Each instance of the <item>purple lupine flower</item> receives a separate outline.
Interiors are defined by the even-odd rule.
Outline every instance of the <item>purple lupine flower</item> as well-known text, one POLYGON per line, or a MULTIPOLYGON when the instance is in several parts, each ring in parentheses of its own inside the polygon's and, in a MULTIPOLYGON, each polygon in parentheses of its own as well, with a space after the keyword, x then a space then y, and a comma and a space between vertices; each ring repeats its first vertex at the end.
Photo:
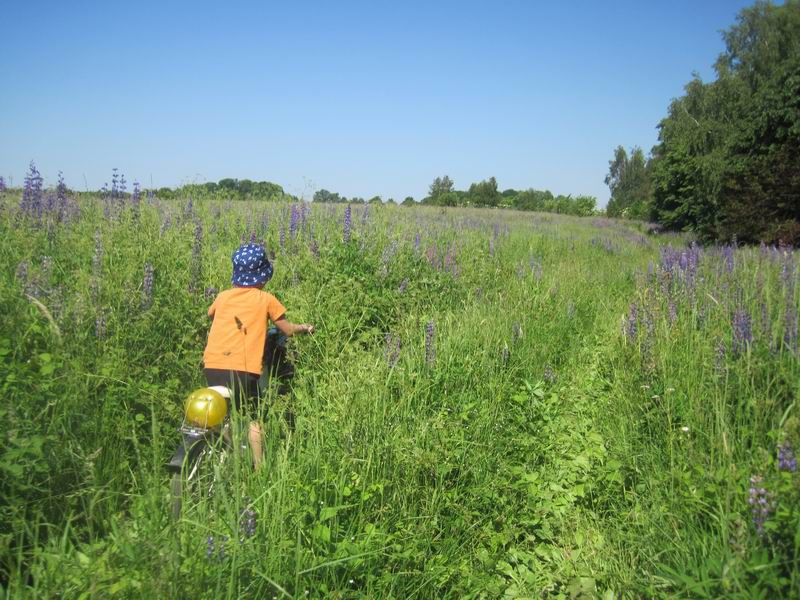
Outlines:
POLYGON ((23 259, 18 265, 15 272, 15 278, 19 283, 23 293, 30 294, 33 292, 31 284, 29 280, 29 262, 23 259))
POLYGON ((171 215, 168 213, 164 215, 164 217, 160 229, 160 235, 164 236, 163 235, 167 230, 171 228, 172 222, 171 215))
POLYGON ((41 216, 42 211, 43 189, 43 179, 36 167, 34 162, 30 161, 29 170, 25 177, 24 182, 23 194, 20 204, 20 208, 32 216, 41 216))
POLYGON ((418 232, 416 232, 415 237, 414 244, 414 248, 415 252, 418 252, 420 248, 421 242, 421 234, 418 232))
POLYGON ((149 309, 152 304, 154 271, 152 264, 148 262, 145 264, 144 271, 142 301, 142 309, 145 310, 149 309))
POLYGON ((125 193, 127 188, 126 187, 126 180, 124 174, 121 174, 119 184, 119 194, 120 198, 124 198, 125 193))
POLYGON ((734 245, 726 245, 722 247, 722 255, 725 262, 725 266, 728 273, 732 273, 734 269, 735 264, 734 255, 734 245))
POLYGON ((229 540, 229 536, 222 536, 218 539, 215 539, 214 536, 208 536, 207 541, 206 556, 208 560, 216 559, 221 562, 226 558, 226 545, 229 540))
POLYGON ((343 241, 347 244, 350 240, 351 235, 352 219, 352 211, 351 206, 352 205, 348 204, 345 209, 344 213, 343 236, 343 241))
POLYGON ((257 524, 257 513, 251 508, 247 507, 240 510, 239 521, 240 533, 244 539, 252 537, 256 534, 257 524))
POLYGON ((118 194, 118 170, 116 167, 112 169, 112 174, 111 195, 112 199, 116 198, 118 194))
POLYGON ((673 324, 677 321, 677 309, 674 301, 670 300, 668 304, 668 318, 670 323, 673 324))
POLYGON ((385 357, 389 368, 393 368, 398 361, 401 349, 401 337, 397 334, 387 333, 385 338, 386 342, 385 357))
POLYGON ((425 333, 425 351, 426 363, 429 367, 433 367, 435 363, 435 322, 432 320, 427 323, 425 333))
POLYGON ((199 283, 202 278, 202 254, 203 232, 202 224, 199 219, 195 221, 194 240, 192 251, 191 266, 191 279, 189 285, 189 291, 193 293, 199 290, 199 283))
POLYGON ((57 198, 60 204, 66 202, 67 188, 63 176, 63 174, 60 170, 58 173, 58 181, 56 189, 57 198))
POLYGON ((286 243, 286 233, 285 229, 282 225, 279 230, 279 247, 282 251, 285 247, 286 243))
POLYGON ((362 226, 365 226, 367 222, 369 214, 369 204, 366 204, 364 207, 361 218, 361 222, 362 226))
POLYGON ((771 504, 770 499, 771 495, 764 486, 763 477, 755 475, 750 478, 750 485, 748 498, 748 502, 751 506, 752 521, 755 526, 757 533, 762 536, 765 534, 764 524, 771 513, 771 504))
POLYGON ((727 348, 725 344, 722 340, 718 340, 718 341, 715 347, 715 370, 718 375, 720 375, 724 372, 725 368, 727 352, 727 348))
POLYGON ((778 452, 779 470, 786 471, 793 473, 797 471, 797 459, 791 443, 787 440, 778 445, 778 452))
POLYGON ((623 332, 630 341, 636 338, 638 330, 638 306, 635 302, 630 305, 629 314, 625 322, 626 324, 623 328, 623 332))
POLYGON ((740 308, 734 311, 732 319, 732 334, 733 342, 732 347, 735 354, 744 351, 753 341, 751 318, 750 314, 745 310, 740 308))
POLYGON ((489 241, 489 255, 493 257, 495 253, 495 249, 494 238, 490 238, 489 241))
POLYGON ((3 176, 0 176, 0 194, 2 194, 7 191, 7 187, 5 179, 3 176))
POLYGON ((297 205, 293 204, 291 208, 291 215, 290 219, 289 230, 290 238, 293 239, 296 237, 298 231, 300 219, 300 213, 298 209, 297 205))
POLYGON ((793 299, 793 294, 787 294, 786 303, 786 307, 784 323, 784 334, 783 339, 785 347, 790 351, 796 354, 798 353, 798 311, 793 299))
POLYGON ((319 259, 320 258, 320 254, 319 247, 316 241, 317 240, 312 239, 309 245, 309 249, 312 255, 313 255, 315 259, 319 259))
POLYGON ((398 293, 403 294, 405 291, 407 287, 409 282, 409 278, 407 277, 403 279, 398 288, 398 293))
POLYGON ((210 560, 215 555, 216 551, 216 547, 215 540, 214 536, 208 536, 207 541, 206 558, 210 560))

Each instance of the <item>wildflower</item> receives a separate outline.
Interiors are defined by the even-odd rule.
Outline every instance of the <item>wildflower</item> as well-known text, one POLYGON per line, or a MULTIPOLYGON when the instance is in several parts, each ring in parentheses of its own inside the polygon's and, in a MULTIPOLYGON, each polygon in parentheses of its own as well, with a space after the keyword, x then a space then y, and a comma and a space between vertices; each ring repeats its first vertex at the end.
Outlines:
POLYGON ((311 243, 309 245, 309 249, 312 255, 318 260, 320 256, 319 247, 316 241, 317 240, 312 239, 311 243))
POLYGON ((93 257, 93 270, 95 275, 99 275, 102 270, 102 263, 104 251, 101 232, 98 229, 95 233, 95 253, 93 257))
POLYGON ((677 320, 677 311, 675 303, 672 301, 670 301, 668 307, 668 317, 671 324, 674 324, 677 320))
POLYGON ((282 226, 279 230, 279 248, 283 250, 286 244, 286 232, 284 227, 282 226))
POLYGON ((778 453, 779 469, 783 471, 787 471, 793 473, 797 471, 797 459, 790 441, 785 441, 778 445, 778 453))
POLYGON ((489 255, 493 257, 495 252, 494 238, 489 239, 489 255))
POLYGON ((194 243, 193 245, 191 265, 191 279, 189 287, 190 291, 193 292, 197 290, 197 284, 202 278, 202 253, 203 231, 201 222, 198 219, 195 223, 194 243))
POLYGON ((215 539, 212 535, 207 537, 207 542, 206 557, 210 560, 214 555, 216 550, 215 545, 215 539))
POLYGON ((629 310, 629 314, 626 321, 626 326, 623 327, 623 333, 631 340, 636 339, 638 328, 638 307, 636 303, 632 303, 629 310))
POLYGON ((257 527, 257 514, 252 508, 243 508, 240 512, 239 521, 240 531, 245 538, 249 538, 255 535, 257 527))
POLYGON ((403 294, 405 291, 407 287, 409 282, 409 278, 407 277, 403 279, 398 288, 398 293, 403 294))
POLYGON ((28 273, 29 265, 28 261, 23 260, 18 264, 15 275, 16 279, 21 282, 23 286, 27 284, 28 280, 28 273))
POLYGON ((732 273, 734 269, 734 245, 726 245, 722 247, 722 252, 723 258, 725 262, 725 266, 728 273, 732 273))
POLYGON ((431 367, 435 364, 435 324, 433 319, 426 324, 425 341, 425 348, 426 364, 431 367))
POLYGON ((3 194, 7 189, 6 183, 4 177, 0 175, 0 194, 3 194))
POLYGON ((725 343, 721 340, 719 340, 716 345, 715 350, 715 369, 718 374, 722 374, 725 368, 725 362, 727 353, 727 349, 725 343))
POLYGON ((760 476, 754 476, 750 478, 750 484, 748 502, 751 506, 752 521, 759 535, 763 536, 765 532, 764 528, 764 524, 771 512, 770 495, 763 485, 763 478, 760 476))
POLYGON ((419 251, 421 243, 421 235, 418 231, 415 235, 414 245, 414 249, 415 251, 419 251))
POLYGON ((352 211, 351 206, 352 205, 348 204, 345 209, 344 215, 343 236, 343 241, 347 244, 350 240, 351 235, 352 219, 352 211))
POLYGON ((293 204, 291 208, 291 213, 289 229, 290 236, 293 240, 296 236, 298 231, 300 218, 300 213, 296 205, 293 204))
POLYGON ((36 167, 33 161, 30 161, 29 170, 25 177, 22 198, 20 204, 20 209, 32 216, 40 216, 42 211, 43 187, 43 179, 36 167))
POLYGON ((153 281, 154 275, 152 263, 146 263, 144 270, 143 289, 142 309, 146 310, 152 305, 152 295, 153 281))
POLYGON ((508 364, 510 357, 510 352, 507 346, 504 346, 504 347, 501 354, 501 361, 504 366, 508 364))
POLYGON ((784 327, 784 334, 783 338, 785 347, 796 354, 798 351, 798 313, 797 308, 789 295, 787 295, 786 309, 784 327))
POLYGON ((745 350, 748 345, 752 343, 753 339, 751 322, 751 318, 749 313, 743 309, 735 310, 732 318, 733 330, 732 334, 733 338, 733 349, 735 354, 745 350))
POLYGON ((219 291, 217 287, 206 287, 204 291, 204 297, 206 301, 210 301, 214 299, 217 295, 219 291))
POLYGON ((681 432, 685 434, 688 434, 690 430, 691 429, 687 426, 682 426, 680 429, 681 432))
POLYGON ((512 325, 512 338, 515 342, 523 337, 523 331, 521 326, 519 322, 514 322, 512 325))
POLYGON ((385 354, 387 363, 390 368, 394 367, 398 361, 401 348, 401 339, 399 335, 391 333, 386 333, 386 349, 385 354))

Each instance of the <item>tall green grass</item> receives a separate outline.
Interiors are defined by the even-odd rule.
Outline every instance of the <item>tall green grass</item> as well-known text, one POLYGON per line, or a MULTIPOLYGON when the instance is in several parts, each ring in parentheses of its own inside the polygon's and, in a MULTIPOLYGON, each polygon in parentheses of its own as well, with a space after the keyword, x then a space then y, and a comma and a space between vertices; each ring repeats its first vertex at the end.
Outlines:
POLYGON ((658 254, 663 243, 682 249, 685 239, 649 237, 627 223, 497 211, 386 207, 354 208, 351 241, 342 242, 343 207, 312 206, 295 236, 290 229, 292 206, 280 204, 151 201, 137 209, 125 203, 78 199, 79 213, 66 220, 20 213, 17 198, 6 196, 0 216, 0 298, 6 316, 0 321, 1 448, 0 563, 7 597, 470 598, 529 597, 790 597, 800 591, 796 573, 798 479, 777 467, 776 445, 786 440, 800 443, 793 425, 800 378, 797 353, 759 332, 740 352, 733 351, 731 313, 742 305, 756 317, 765 303, 773 339, 782 339, 790 278, 797 279, 797 267, 783 254, 738 248, 731 272, 726 257, 709 248, 701 257, 693 291, 668 280, 658 254), (201 357, 207 331, 205 288, 228 286, 231 252, 253 231, 275 254, 275 276, 268 287, 288 308, 291 320, 315 323, 316 335, 291 341, 297 372, 291 397, 270 395, 264 468, 254 473, 245 457, 235 456, 223 491, 188 505, 179 522, 170 520, 166 463, 178 439, 182 399, 203 382, 201 357), (757 473, 765 478, 775 506, 762 535, 752 525, 747 480, 757 473), (622 332, 633 301, 650 315, 635 337, 622 332), (239 513, 248 506, 258 514, 256 535, 242 536, 239 513), (398 335, 403 343, 396 365, 386 361, 385 334, 398 335), (143 277, 147 263, 154 271, 152 304, 143 307, 143 277), (435 361, 426 360, 425 328, 435 324, 435 361), (215 539, 213 556, 207 557, 209 535, 215 539))

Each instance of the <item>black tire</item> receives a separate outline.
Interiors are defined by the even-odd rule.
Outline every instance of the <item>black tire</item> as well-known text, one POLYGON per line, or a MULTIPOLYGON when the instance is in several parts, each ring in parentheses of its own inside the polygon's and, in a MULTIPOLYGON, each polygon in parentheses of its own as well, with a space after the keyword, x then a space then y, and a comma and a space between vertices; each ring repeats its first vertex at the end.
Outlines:
POLYGON ((170 481, 171 511, 174 519, 179 519, 184 506, 184 499, 190 499, 194 502, 198 502, 202 499, 210 499, 221 482, 217 481, 224 472, 224 467, 228 454, 227 447, 217 448, 205 444, 199 451, 191 453, 184 464, 182 471, 173 473, 170 481))
POLYGON ((177 520, 180 518, 183 499, 183 475, 179 472, 174 472, 170 481, 170 492, 171 512, 173 519, 177 520))

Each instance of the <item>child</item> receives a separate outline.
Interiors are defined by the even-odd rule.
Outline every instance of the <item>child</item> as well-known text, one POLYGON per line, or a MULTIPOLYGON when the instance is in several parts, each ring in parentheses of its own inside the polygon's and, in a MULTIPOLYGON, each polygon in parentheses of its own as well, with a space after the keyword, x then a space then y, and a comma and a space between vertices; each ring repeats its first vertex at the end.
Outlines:
MULTIPOLYGON (((292 323, 285 318, 286 309, 273 295, 262 290, 266 282, 272 277, 273 269, 262 246, 250 243, 243 245, 232 255, 233 271, 232 282, 233 288, 220 292, 207 312, 212 321, 204 356, 204 373, 209 386, 222 385, 232 389, 232 397, 238 409, 243 399, 258 401, 260 394, 258 382, 261 374, 269 319, 286 337, 299 333, 314 333, 313 325, 292 323)), ((258 422, 252 421, 250 425, 248 436, 256 468, 260 465, 262 458, 262 430, 258 422)))

